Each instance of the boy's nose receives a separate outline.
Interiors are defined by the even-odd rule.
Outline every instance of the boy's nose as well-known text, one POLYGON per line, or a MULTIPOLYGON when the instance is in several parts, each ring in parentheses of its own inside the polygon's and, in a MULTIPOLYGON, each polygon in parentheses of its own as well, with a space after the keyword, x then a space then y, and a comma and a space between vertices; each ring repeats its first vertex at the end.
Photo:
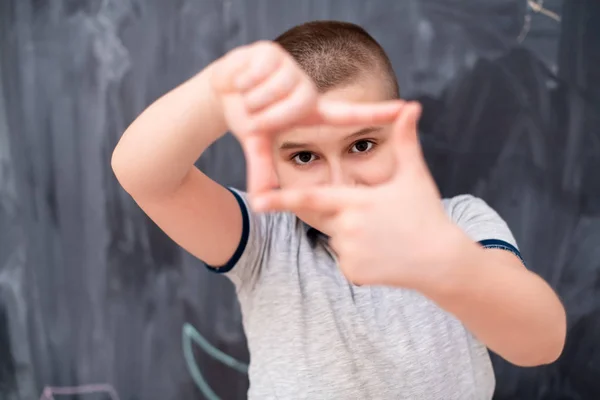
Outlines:
POLYGON ((338 186, 342 185, 351 186, 355 185, 355 180, 350 172, 351 171, 344 170, 340 164, 336 164, 334 165, 330 165, 330 171, 329 182, 331 185, 338 186))

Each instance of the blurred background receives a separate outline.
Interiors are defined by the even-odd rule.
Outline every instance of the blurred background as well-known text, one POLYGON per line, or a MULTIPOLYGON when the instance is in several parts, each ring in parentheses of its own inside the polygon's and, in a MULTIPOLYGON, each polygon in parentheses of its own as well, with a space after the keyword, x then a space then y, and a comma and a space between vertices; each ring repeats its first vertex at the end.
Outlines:
MULTIPOLYGON (((245 399, 248 384, 245 372, 248 357, 237 300, 227 279, 204 271, 203 266, 166 237, 119 186, 110 168, 110 155, 124 129, 150 103, 234 47, 260 39, 271 39, 297 23, 318 19, 339 19, 361 24, 384 46, 393 61, 404 97, 420 100, 425 107, 420 129, 426 158, 445 197, 468 192, 484 198, 506 219, 516 237, 529 268, 541 275, 558 291, 568 310, 568 341, 562 358, 551 366, 527 369, 514 367, 493 356, 497 380, 496 399, 600 400, 600 178, 593 175, 600 170, 600 0, 89 0, 0 0, 0 400, 24 400, 45 398, 146 400, 163 399, 245 399)), ((246 168, 241 150, 232 136, 225 136, 198 161, 198 166, 218 182, 244 189, 246 168)))

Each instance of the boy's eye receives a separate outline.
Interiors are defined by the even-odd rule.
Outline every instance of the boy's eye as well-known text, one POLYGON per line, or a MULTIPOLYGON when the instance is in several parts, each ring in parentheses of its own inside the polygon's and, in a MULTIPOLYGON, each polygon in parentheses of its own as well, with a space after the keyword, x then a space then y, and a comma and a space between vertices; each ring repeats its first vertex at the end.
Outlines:
POLYGON ((351 148, 351 152, 356 153, 360 153, 367 152, 371 150, 374 144, 372 141, 366 140, 360 140, 353 144, 351 148))
POLYGON ((313 161, 316 157, 312 153, 308 152, 301 152, 296 154, 293 158, 293 159, 297 164, 301 165, 305 165, 313 161))

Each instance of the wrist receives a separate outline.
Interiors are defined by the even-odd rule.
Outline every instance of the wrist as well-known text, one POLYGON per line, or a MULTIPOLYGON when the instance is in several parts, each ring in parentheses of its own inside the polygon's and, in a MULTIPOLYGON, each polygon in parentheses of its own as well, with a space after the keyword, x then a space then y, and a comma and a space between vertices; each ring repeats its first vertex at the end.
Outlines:
POLYGON ((438 235, 440 242, 432 247, 432 256, 427 265, 421 268, 422 272, 414 288, 430 298, 446 297, 450 297, 462 291, 463 284, 469 280, 474 278, 472 266, 478 264, 478 260, 484 251, 478 244, 474 242, 459 228, 453 224, 446 229, 444 234, 438 235))
POLYGON ((221 96, 215 89, 212 83, 212 77, 216 64, 213 62, 206 67, 192 79, 193 92, 200 98, 196 105, 198 112, 202 113, 205 117, 205 122, 210 121, 211 128, 209 132, 214 133, 213 142, 217 140, 227 132, 228 128, 226 120, 221 96))

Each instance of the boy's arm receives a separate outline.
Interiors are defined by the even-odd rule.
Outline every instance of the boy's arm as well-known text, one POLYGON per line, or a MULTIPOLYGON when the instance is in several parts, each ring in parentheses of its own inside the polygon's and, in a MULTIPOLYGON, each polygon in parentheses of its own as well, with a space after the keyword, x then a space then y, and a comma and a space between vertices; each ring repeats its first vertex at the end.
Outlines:
POLYGON ((206 176, 193 165, 206 148, 224 134, 227 129, 219 101, 211 88, 209 78, 211 71, 209 67, 159 99, 146 109, 129 127, 123 135, 113 153, 112 164, 115 175, 123 187, 154 222, 169 236, 181 246, 200 259, 211 265, 224 265, 238 248, 242 232, 242 212, 232 193, 206 176))
POLYGON ((438 303, 442 308, 456 316, 474 336, 480 340, 491 350, 513 364, 526 367, 553 363, 561 354, 564 344, 566 332, 566 318, 564 308, 556 295, 542 278, 524 268, 520 260, 514 255, 504 250, 478 248, 472 243, 464 243, 463 247, 457 247, 457 256, 449 267, 453 272, 447 276, 452 284, 435 285, 423 289, 423 293, 438 303), (438 290, 442 286, 446 290, 438 290))
POLYGON ((453 245, 454 250, 441 275, 420 290, 444 309, 453 314, 480 340, 490 349, 511 363, 522 366, 533 366, 550 363, 556 360, 562 352, 566 333, 566 318, 565 311, 557 295, 543 279, 525 267, 508 226, 497 213, 482 200, 471 196, 459 196, 451 200, 452 219, 469 236, 459 235, 453 245))

